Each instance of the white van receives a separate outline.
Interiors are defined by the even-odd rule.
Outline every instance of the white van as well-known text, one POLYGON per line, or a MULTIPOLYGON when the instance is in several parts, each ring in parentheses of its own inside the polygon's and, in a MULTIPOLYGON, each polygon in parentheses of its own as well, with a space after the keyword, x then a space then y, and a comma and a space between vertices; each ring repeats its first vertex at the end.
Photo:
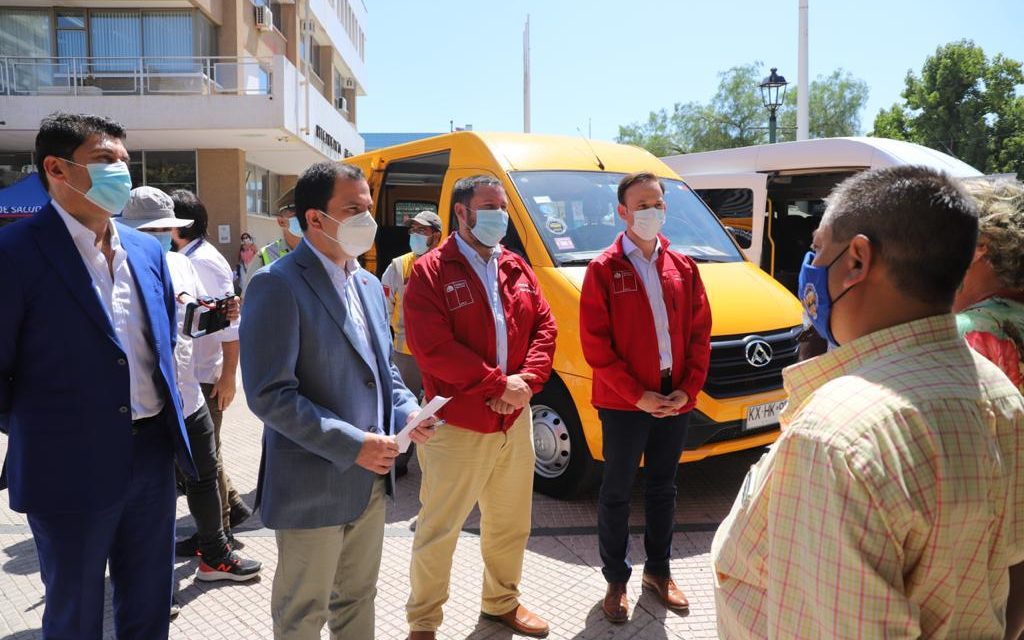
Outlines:
POLYGON ((929 166, 957 177, 974 177, 982 175, 978 170, 953 157, 917 144, 875 137, 817 139, 670 156, 661 159, 685 180, 704 200, 731 232, 748 259, 795 292, 801 262, 824 210, 824 199, 837 184, 851 175, 868 169, 908 164, 929 166))

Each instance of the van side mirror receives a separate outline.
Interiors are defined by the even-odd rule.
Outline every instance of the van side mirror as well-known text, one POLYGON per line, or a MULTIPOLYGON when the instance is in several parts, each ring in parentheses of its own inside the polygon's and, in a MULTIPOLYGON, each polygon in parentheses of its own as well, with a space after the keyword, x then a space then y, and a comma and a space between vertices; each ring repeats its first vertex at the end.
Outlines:
POLYGON ((752 243, 752 233, 749 231, 727 225, 724 225, 724 227, 742 249, 749 249, 752 243))

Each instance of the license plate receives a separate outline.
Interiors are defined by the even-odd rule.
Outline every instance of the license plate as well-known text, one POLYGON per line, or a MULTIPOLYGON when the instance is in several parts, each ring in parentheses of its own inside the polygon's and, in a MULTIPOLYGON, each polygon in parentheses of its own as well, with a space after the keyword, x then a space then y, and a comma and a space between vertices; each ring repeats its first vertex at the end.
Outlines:
POLYGON ((787 405, 787 400, 786 399, 753 406, 747 408, 747 414, 743 424, 743 429, 748 430, 767 426, 778 423, 780 413, 784 410, 787 405))

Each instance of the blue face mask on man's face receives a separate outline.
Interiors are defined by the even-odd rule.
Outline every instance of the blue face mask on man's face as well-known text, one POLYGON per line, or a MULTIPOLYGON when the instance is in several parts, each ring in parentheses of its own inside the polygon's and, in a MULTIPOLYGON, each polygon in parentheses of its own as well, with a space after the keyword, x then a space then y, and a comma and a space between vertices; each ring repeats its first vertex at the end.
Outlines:
POLYGON ((301 228, 300 223, 297 216, 293 216, 288 219, 288 232, 297 237, 303 237, 303 232, 301 228))
POLYGON ((65 159, 67 163, 86 168, 89 174, 92 185, 88 192, 83 192, 67 183, 69 187, 85 196, 89 200, 112 215, 120 213, 130 198, 132 186, 132 181, 128 166, 125 162, 121 161, 110 163, 91 163, 84 165, 65 159))
POLYGON ((474 237, 485 246, 490 247, 496 246, 506 234, 509 217, 507 212, 501 209, 477 209, 476 214, 476 222, 470 230, 474 237))
POLYGON ((814 251, 807 252, 801 267, 797 291, 804 309, 817 333, 833 348, 839 346, 831 330, 831 313, 835 303, 854 287, 849 287, 832 301, 828 285, 828 271, 845 253, 849 247, 848 244, 826 267, 813 266, 812 262, 816 256, 814 251))
POLYGON ((429 248, 429 241, 427 237, 421 234, 413 233, 409 235, 410 247, 414 254, 418 256, 423 255, 429 248))
POLYGON ((165 252, 170 251, 172 243, 172 233, 168 231, 166 232, 152 232, 149 234, 157 239, 161 247, 165 252))

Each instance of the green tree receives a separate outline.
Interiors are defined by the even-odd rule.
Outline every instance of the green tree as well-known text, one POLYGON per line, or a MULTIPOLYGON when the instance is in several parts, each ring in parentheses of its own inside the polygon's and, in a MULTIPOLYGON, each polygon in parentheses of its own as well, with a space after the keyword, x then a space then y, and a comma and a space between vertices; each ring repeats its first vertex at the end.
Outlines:
MULTIPOLYGON (((719 85, 712 99, 706 104, 695 102, 675 104, 671 111, 664 109, 650 113, 647 121, 620 126, 617 142, 642 146, 658 156, 753 145, 768 142, 767 114, 761 100, 759 85, 764 74, 763 63, 755 63, 733 67, 719 74, 719 85)), ((826 77, 819 77, 809 86, 810 132, 812 137, 856 135, 860 127, 859 114, 867 100, 868 92, 867 84, 841 69, 826 77)), ((795 139, 796 92, 787 90, 785 103, 779 112, 779 141, 795 139)))
MULTIPOLYGON (((842 69, 837 69, 828 76, 819 77, 811 82, 809 88, 809 135, 813 138, 838 137, 858 135, 861 131, 860 113, 866 105, 869 93, 867 83, 842 69)), ((780 136, 780 140, 795 140, 797 91, 787 91, 784 109, 781 111, 780 122, 786 135, 780 136)))
POLYGON ((903 101, 877 114, 871 135, 901 139, 931 147, 960 159, 985 172, 1023 172, 1024 165, 1024 97, 1017 95, 1017 89, 1024 81, 1021 62, 999 55, 989 60, 982 49, 967 39, 937 47, 936 53, 926 59, 919 75, 908 70, 902 95, 903 101))

